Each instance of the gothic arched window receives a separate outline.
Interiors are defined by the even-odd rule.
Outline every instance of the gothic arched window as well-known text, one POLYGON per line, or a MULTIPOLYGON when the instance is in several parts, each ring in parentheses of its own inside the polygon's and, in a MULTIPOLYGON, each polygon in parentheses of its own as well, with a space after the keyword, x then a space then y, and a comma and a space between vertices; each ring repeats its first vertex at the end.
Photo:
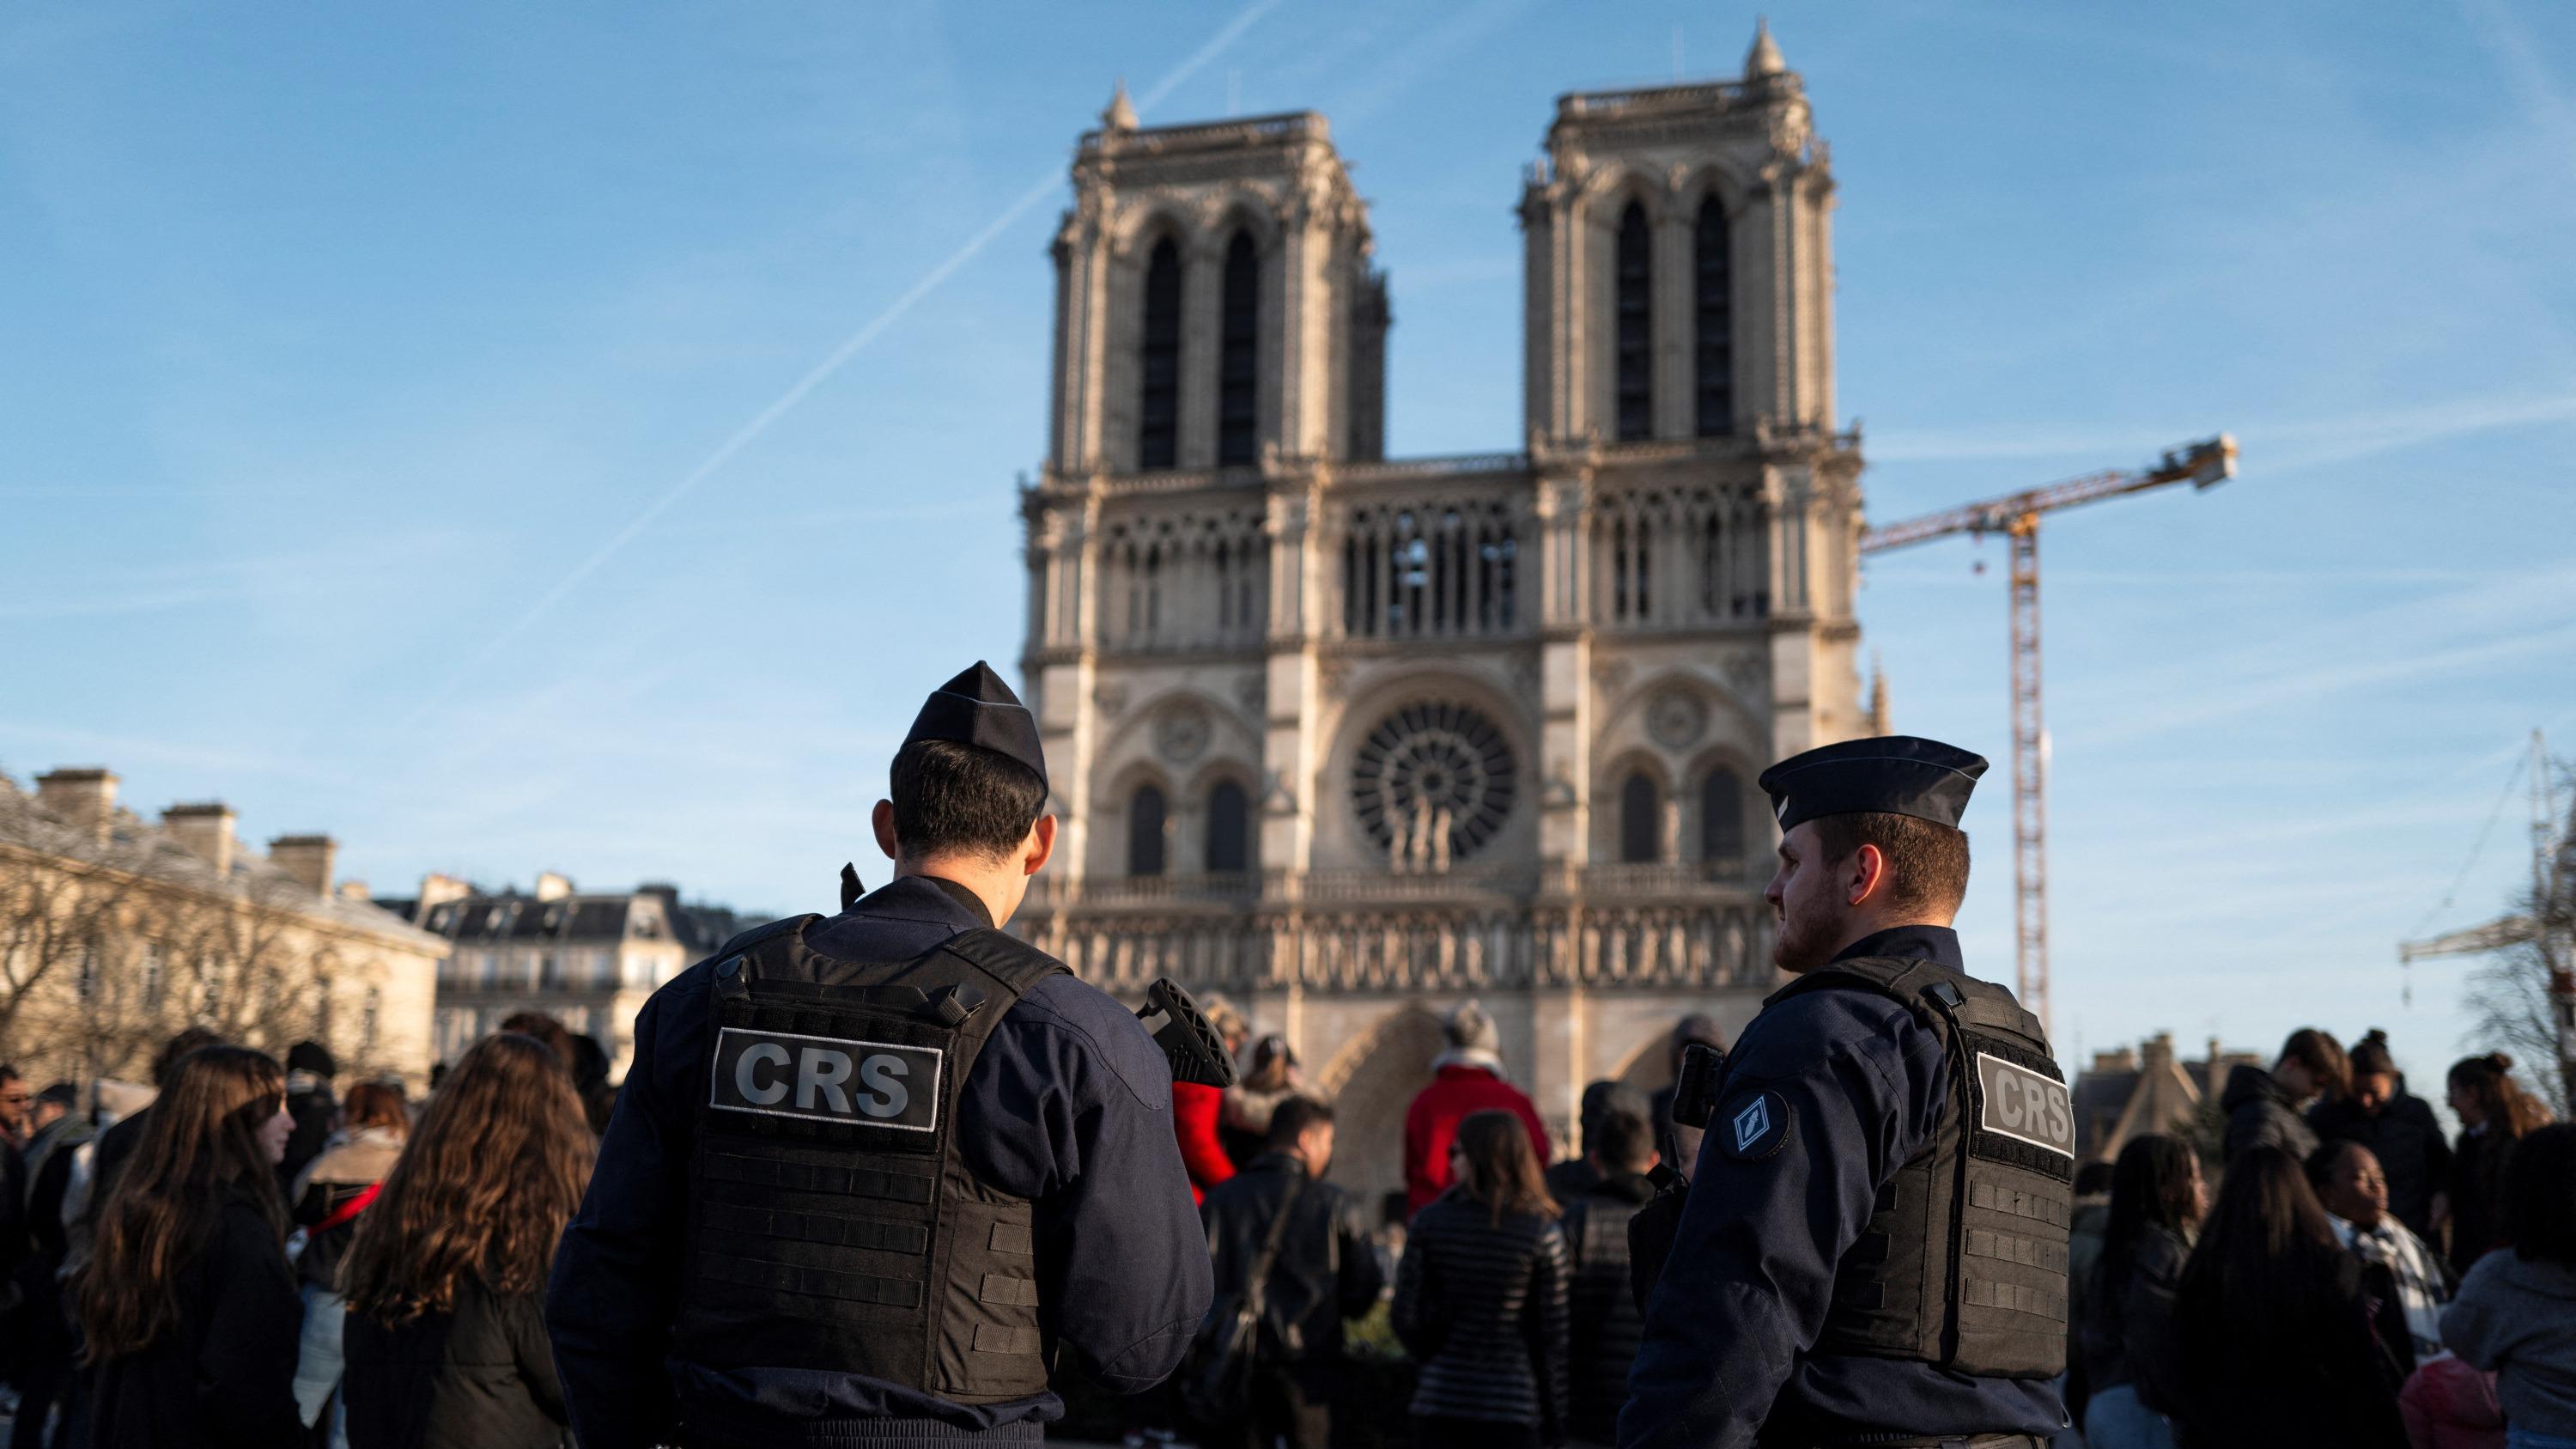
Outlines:
POLYGON ((1651 244, 1647 216, 1641 203, 1631 202, 1623 213, 1618 230, 1615 255, 1616 437, 1621 440, 1645 439, 1652 435, 1651 244))
POLYGON ((1250 862, 1248 804, 1246 793, 1239 783, 1228 780, 1217 783, 1209 793, 1206 810, 1205 869, 1213 874, 1248 871, 1250 862))
POLYGON ((1131 876, 1159 876, 1165 871, 1165 825, 1167 812, 1165 796, 1159 786, 1149 783, 1138 787, 1131 799, 1128 815, 1128 867, 1131 876))
POLYGON ((1732 433, 1731 264, 1727 223, 1721 202, 1713 193, 1702 204, 1696 225, 1694 247, 1696 391, 1696 432, 1701 436, 1724 436, 1732 433))
POLYGON ((1238 231, 1229 245, 1224 263, 1218 389, 1217 461, 1221 465, 1254 463, 1257 453, 1257 402, 1256 397, 1259 258, 1254 240, 1248 231, 1238 231))
POLYGON ((1150 254, 1144 280, 1140 410, 1139 467, 1143 469, 1170 468, 1177 461, 1179 374, 1181 330, 1181 263, 1176 243, 1168 237, 1159 242, 1150 254))
POLYGON ((1740 860, 1744 856, 1745 839, 1742 786, 1738 777, 1731 769, 1721 766, 1709 772, 1702 785, 1700 804, 1700 854, 1704 861, 1740 860))
POLYGON ((1660 804, 1653 780, 1643 772, 1629 774, 1621 787, 1619 806, 1620 860, 1628 864, 1651 863, 1660 857, 1660 804))

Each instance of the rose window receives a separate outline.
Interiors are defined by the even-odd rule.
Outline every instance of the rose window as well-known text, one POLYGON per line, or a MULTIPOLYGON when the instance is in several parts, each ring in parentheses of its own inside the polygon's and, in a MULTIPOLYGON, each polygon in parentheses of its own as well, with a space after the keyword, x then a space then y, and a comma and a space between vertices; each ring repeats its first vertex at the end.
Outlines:
POLYGON ((1515 788, 1515 761, 1508 741, 1490 719, 1466 705, 1432 700, 1398 709, 1368 734, 1357 750, 1351 784, 1353 805, 1365 831, 1398 870, 1441 869, 1472 854, 1493 838, 1510 814, 1515 788))

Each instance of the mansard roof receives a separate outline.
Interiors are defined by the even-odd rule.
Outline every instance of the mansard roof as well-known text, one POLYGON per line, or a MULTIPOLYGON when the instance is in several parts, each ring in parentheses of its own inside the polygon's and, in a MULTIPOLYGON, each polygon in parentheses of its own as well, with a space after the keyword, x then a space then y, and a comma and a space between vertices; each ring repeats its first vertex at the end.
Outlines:
POLYGON ((507 888, 494 893, 478 889, 459 899, 441 902, 422 912, 417 898, 384 898, 377 903, 407 918, 417 919, 424 929, 459 945, 610 945, 629 939, 670 940, 696 953, 711 950, 735 931, 736 914, 718 907, 679 904, 676 889, 650 885, 631 892, 573 893, 546 899, 507 888), (659 899, 659 910, 645 908, 647 898, 659 899))
POLYGON ((0 849, 15 848, 36 856, 128 873, 166 888, 209 897, 227 897, 268 910, 289 910, 321 925, 367 934, 409 950, 435 953, 442 948, 399 916, 370 901, 312 889, 262 854, 236 843, 227 869, 220 871, 165 828, 121 806, 109 812, 104 836, 50 812, 6 774, 0 774, 0 849))

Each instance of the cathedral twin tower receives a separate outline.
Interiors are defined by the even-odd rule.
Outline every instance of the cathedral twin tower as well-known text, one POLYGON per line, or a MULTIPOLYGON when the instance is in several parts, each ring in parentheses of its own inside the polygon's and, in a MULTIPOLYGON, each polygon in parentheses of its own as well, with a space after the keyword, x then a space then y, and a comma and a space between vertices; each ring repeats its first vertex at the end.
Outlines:
POLYGON ((1313 112, 1144 129, 1122 95, 1078 146, 1073 203, 1058 234, 1048 462, 1022 499, 1031 590, 1024 672, 1045 736, 1066 834, 1022 927, 1096 983, 1130 991, 1159 973, 1226 992, 1299 1046, 1314 1086, 1344 1092, 1349 1172, 1374 1187, 1370 1124, 1350 1113, 1427 1072, 1430 1006, 1481 996, 1546 1114, 1565 1122, 1585 1080, 1664 1071, 1659 1036, 1683 1008, 1740 1023, 1772 980, 1760 888, 1774 835, 1750 780, 1771 758, 1862 732, 1851 607, 1860 516, 1858 439, 1834 429, 1830 167, 1798 78, 1763 33, 1739 81, 1565 95, 1523 189, 1526 442, 1517 453, 1388 461, 1382 448, 1388 279, 1374 268, 1367 209, 1313 112))

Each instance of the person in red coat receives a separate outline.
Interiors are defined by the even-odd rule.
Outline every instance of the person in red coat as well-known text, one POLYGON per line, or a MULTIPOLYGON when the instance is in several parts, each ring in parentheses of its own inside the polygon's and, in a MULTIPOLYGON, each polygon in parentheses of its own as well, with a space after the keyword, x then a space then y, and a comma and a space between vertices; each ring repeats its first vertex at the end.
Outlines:
POLYGON ((1454 1010, 1443 1027, 1450 1045, 1433 1063, 1434 1080, 1412 1100, 1405 1121, 1404 1155, 1409 1214, 1418 1212, 1452 1185, 1450 1151, 1458 1123, 1474 1111, 1497 1109, 1511 1111, 1523 1121, 1540 1163, 1552 1160, 1550 1139, 1531 1100, 1504 1077, 1497 1028, 1478 1003, 1470 1000, 1454 1010))
MULTIPOLYGON (((1235 1175, 1237 1168, 1221 1142, 1220 1123, 1224 1092, 1218 1088, 1176 1081, 1172 1086, 1173 1122, 1195 1203, 1204 1204, 1206 1192, 1235 1175)), ((1221 998, 1211 998, 1204 1010, 1212 1026, 1217 1030, 1229 1053, 1238 1053, 1249 1032, 1246 1020, 1221 998)))

